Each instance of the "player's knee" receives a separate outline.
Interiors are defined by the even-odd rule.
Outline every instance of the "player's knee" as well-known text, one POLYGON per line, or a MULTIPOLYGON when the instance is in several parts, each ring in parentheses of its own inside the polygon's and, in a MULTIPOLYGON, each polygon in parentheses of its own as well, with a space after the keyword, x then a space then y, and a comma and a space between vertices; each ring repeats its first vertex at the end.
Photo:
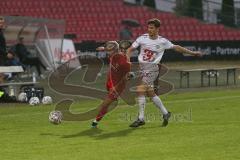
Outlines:
POLYGON ((147 90, 145 86, 146 85, 139 85, 138 87, 137 85, 137 90, 138 94, 145 94, 145 93, 147 90))
POLYGON ((149 96, 151 101, 153 98, 154 97, 157 95, 153 92, 148 92, 148 98, 149 96))

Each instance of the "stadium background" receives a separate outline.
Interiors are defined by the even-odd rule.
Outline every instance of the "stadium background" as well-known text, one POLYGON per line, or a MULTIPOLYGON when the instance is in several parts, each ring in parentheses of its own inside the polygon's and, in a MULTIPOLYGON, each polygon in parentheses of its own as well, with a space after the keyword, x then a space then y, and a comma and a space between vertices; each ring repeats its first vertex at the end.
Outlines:
MULTIPOLYGON (((146 32, 146 21, 153 17, 157 17, 163 22, 160 30, 160 34, 175 43, 194 50, 202 50, 205 54, 201 59, 182 55, 168 51, 172 54, 165 54, 162 62, 167 63, 172 72, 164 77, 175 84, 175 88, 179 88, 179 73, 175 70, 185 68, 203 68, 226 67, 233 66, 238 68, 238 62, 240 55, 239 43, 240 37, 240 32, 238 28, 239 24, 239 2, 234 0, 234 5, 227 1, 222 3, 222 1, 204 1, 196 4, 190 1, 160 1, 155 1, 113 0, 106 0, 102 1, 94 0, 87 1, 81 0, 77 1, 73 0, 67 1, 33 1, 29 0, 19 1, 12 0, 12 1, 3 0, 0 2, 1 8, 0 14, 8 16, 30 16, 34 18, 57 19, 65 20, 65 28, 64 37, 69 38, 73 40, 78 54, 86 54, 97 55, 95 48, 109 40, 121 40, 120 33, 126 25, 133 35, 128 39, 133 40, 138 36, 146 32), (170 63, 178 60, 180 63, 170 63), (136 21, 137 25, 131 24, 136 21)), ((200 79, 200 74, 198 73, 191 76, 192 87, 199 87, 200 79)), ((225 71, 219 71, 219 85, 224 85, 226 78, 225 71)), ((240 79, 236 76, 237 82, 240 79)))

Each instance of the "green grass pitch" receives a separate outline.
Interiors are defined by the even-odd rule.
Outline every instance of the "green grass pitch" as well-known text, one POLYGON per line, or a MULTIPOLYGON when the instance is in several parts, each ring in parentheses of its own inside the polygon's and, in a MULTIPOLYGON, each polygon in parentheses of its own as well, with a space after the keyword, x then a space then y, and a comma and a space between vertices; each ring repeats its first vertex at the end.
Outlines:
MULTIPOLYGON (((137 107, 130 107, 121 103, 118 108, 106 116, 100 124, 99 129, 90 129, 90 121, 80 122, 64 122, 60 125, 53 125, 48 122, 48 114, 55 106, 44 106, 32 107, 25 105, 11 106, 1 105, 0 110, 0 159, 3 160, 99 160, 229 160, 240 159, 240 93, 240 89, 222 89, 218 90, 196 92, 174 93, 161 97, 165 105, 173 114, 170 124, 165 128, 160 127, 161 121, 159 117, 159 111, 149 102, 146 108, 147 122, 145 126, 135 129, 127 127, 135 117, 137 111, 137 107)), ((73 112, 82 110, 86 110, 97 105, 98 101, 83 100, 72 107, 73 112)))

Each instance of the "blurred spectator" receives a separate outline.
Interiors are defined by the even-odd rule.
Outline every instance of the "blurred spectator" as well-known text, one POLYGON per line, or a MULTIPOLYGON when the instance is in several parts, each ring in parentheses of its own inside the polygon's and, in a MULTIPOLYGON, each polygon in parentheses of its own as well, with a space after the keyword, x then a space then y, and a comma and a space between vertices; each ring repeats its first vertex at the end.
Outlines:
POLYGON ((37 70, 39 76, 42 77, 43 77, 42 73, 41 72, 41 67, 46 70, 46 68, 42 63, 38 57, 32 57, 30 52, 29 52, 24 44, 24 38, 22 37, 20 37, 18 42, 15 47, 15 50, 16 54, 20 60, 21 63, 25 65, 35 66, 37 70))
POLYGON ((121 40, 131 40, 133 36, 133 35, 131 31, 129 26, 128 25, 124 25, 124 28, 123 26, 122 31, 121 29, 119 33, 120 39, 121 40))
POLYGON ((137 5, 141 5, 142 4, 142 0, 135 0, 135 1, 137 5))
POLYGON ((155 0, 144 0, 143 2, 143 6, 144 5, 148 7, 154 8, 155 10, 156 6, 155 0))
POLYGON ((5 64, 7 66, 22 66, 25 67, 23 65, 15 55, 12 51, 8 51, 7 56, 7 58, 5 64))
MULTIPOLYGON (((3 66, 5 62, 6 54, 6 43, 5 38, 3 33, 4 25, 5 27, 5 22, 4 18, 0 16, 0 66, 3 66)), ((4 74, 0 73, 0 83, 3 83, 4 77, 5 77, 4 74)))
POLYGON ((0 84, 4 82, 5 75, 0 73, 0 84))
POLYGON ((0 66, 4 65, 6 56, 6 43, 5 38, 3 33, 4 25, 5 27, 5 22, 4 18, 0 16, 0 66))
MULTIPOLYGON (((8 51, 7 56, 5 60, 6 60, 4 64, 6 66, 22 66, 22 65, 18 59, 12 51, 8 51)), ((11 80, 14 75, 17 75, 14 73, 4 73, 4 79, 11 80)))

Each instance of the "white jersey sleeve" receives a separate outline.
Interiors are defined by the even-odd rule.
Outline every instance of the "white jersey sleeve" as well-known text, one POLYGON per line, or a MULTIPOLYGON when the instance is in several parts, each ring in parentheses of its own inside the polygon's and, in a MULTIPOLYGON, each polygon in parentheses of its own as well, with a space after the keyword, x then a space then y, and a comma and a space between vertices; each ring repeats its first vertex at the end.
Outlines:
POLYGON ((136 41, 133 42, 132 47, 134 48, 138 48, 142 43, 142 36, 141 36, 137 38, 136 41))
POLYGON ((173 48, 174 44, 170 42, 170 41, 165 38, 163 38, 163 43, 162 44, 165 49, 169 49, 173 48))

